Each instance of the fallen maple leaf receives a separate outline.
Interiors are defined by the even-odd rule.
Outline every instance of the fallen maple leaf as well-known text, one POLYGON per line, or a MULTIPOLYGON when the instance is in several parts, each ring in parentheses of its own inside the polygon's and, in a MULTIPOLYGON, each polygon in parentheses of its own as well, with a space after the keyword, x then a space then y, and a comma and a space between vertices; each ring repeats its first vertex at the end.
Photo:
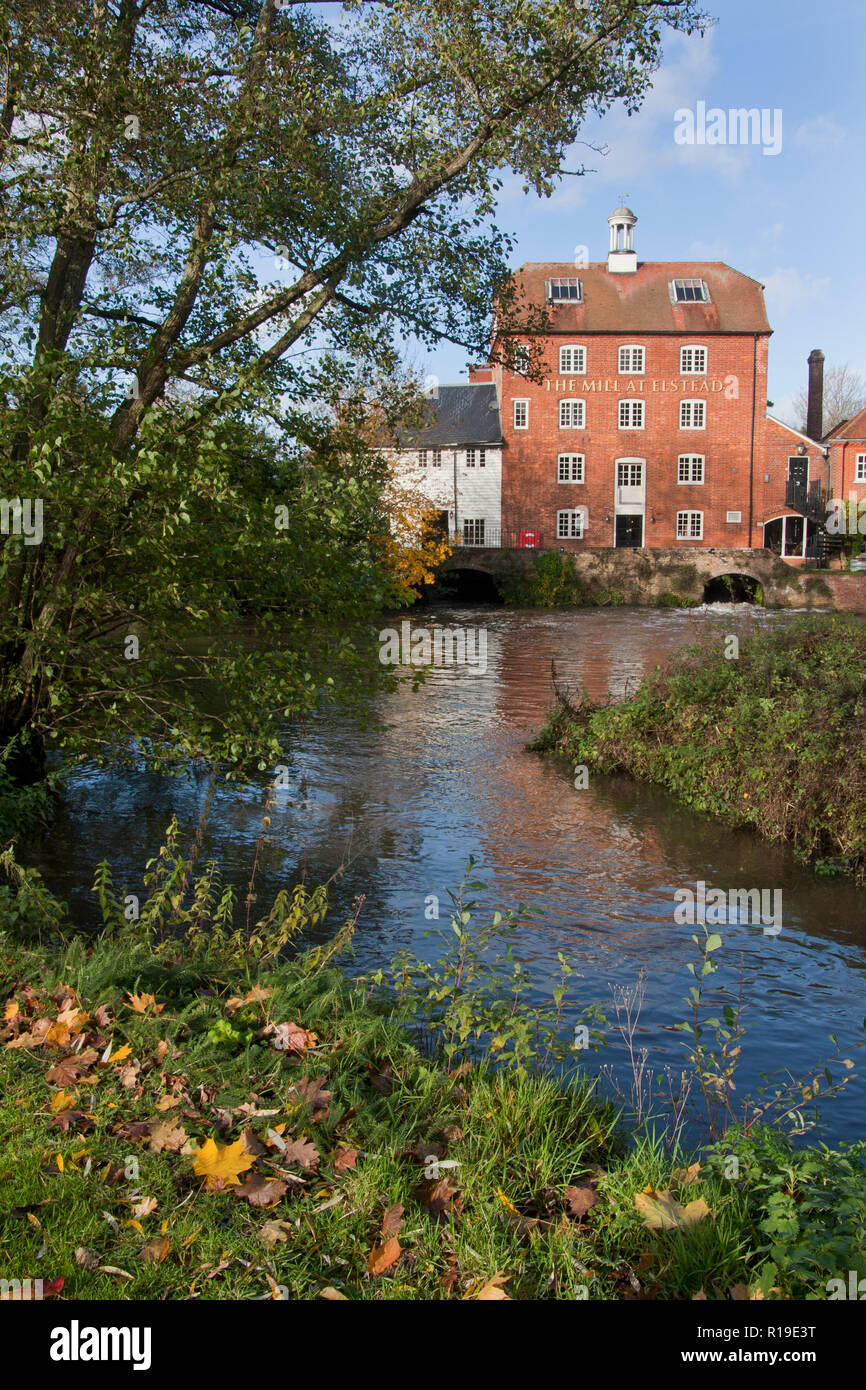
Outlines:
POLYGON ((74 1105, 77 1098, 77 1093, 64 1090, 60 1090, 51 1098, 50 1107, 51 1111, 55 1113, 70 1110, 74 1105))
POLYGON ((280 1161, 286 1163, 297 1163, 306 1168, 313 1168, 319 1165, 320 1156, 315 1146, 309 1141, 302 1139, 293 1139, 286 1144, 280 1155, 280 1161))
POLYGON ((64 1058, 46 1073, 46 1081, 59 1086, 66 1086, 74 1083, 96 1063, 99 1055, 95 1049, 88 1049, 81 1053, 64 1058))
POLYGON ((590 1208, 598 1202, 598 1194, 592 1186, 574 1187, 565 1188, 565 1197, 568 1213, 578 1219, 582 1218, 590 1208))
POLYGON ((170 1243, 167 1237, 163 1236, 154 1238, 147 1242, 142 1249, 141 1258, 144 1263, 163 1263, 170 1250, 170 1243))
POLYGON ((188 1140, 188 1136, 184 1127, 171 1119, 152 1122, 148 1139, 148 1148, 156 1154, 163 1151, 178 1152, 188 1140))
POLYGON ((262 1208, 272 1207, 280 1201, 287 1189, 287 1183, 278 1178, 267 1178, 259 1174, 251 1174, 242 1184, 235 1187, 235 1196, 239 1198, 245 1198, 251 1205, 262 1208))
POLYGON ((464 1295, 464 1299, 471 1297, 476 1301, 510 1301, 509 1295, 505 1292, 502 1286, 511 1277, 501 1272, 497 1272, 483 1283, 479 1291, 474 1294, 472 1288, 464 1295))
POLYGON ((214 1184, 218 1182, 222 1185, 239 1185, 239 1174, 253 1166, 255 1159, 245 1151, 243 1140, 239 1139, 229 1146, 218 1145, 214 1140, 209 1138, 199 1149, 194 1162, 194 1171, 196 1175, 205 1177, 209 1188, 214 1191, 214 1184))
POLYGON ((388 1208, 384 1216, 381 1227, 381 1233, 383 1237, 397 1236, 403 1224, 403 1218, 404 1208, 402 1204, 396 1203, 388 1208))
POLYGON ((683 1207, 667 1190, 659 1193, 643 1192, 634 1195, 634 1206, 642 1214, 644 1225, 651 1229, 667 1229, 682 1228, 698 1222, 710 1214, 708 1206, 702 1197, 683 1207))
POLYGON ((265 1031, 268 1036, 272 1036, 272 1046, 277 1050, 289 1052, 302 1053, 310 1046, 314 1046, 317 1040, 316 1035, 308 1032, 297 1024, 289 1021, 274 1025, 270 1025, 265 1031))
POLYGON ((381 1248, 374 1245, 368 1258, 367 1267, 368 1272, 374 1276, 381 1275, 396 1263, 402 1253, 402 1249, 396 1237, 390 1237, 381 1248))
POLYGON ((155 996, 147 993, 137 994, 128 993, 127 997, 130 1002, 125 1006, 140 1014, 144 1014, 151 1008, 154 1014, 160 1013, 166 1008, 164 1004, 156 1005, 155 996))
POLYGON ((336 1150, 334 1165, 334 1171, 338 1174, 350 1169, 355 1169, 358 1155, 358 1151, 353 1149, 341 1149, 336 1150))
POLYGON ((133 1217, 137 1219, 148 1216, 157 1209, 158 1203, 156 1199, 152 1197, 146 1197, 134 1204, 131 1209, 133 1217))
POLYGON ((271 1220, 264 1223, 257 1231, 258 1238, 262 1243, 271 1248, 281 1242, 286 1242, 293 1234, 293 1229, 289 1223, 281 1220, 271 1220))

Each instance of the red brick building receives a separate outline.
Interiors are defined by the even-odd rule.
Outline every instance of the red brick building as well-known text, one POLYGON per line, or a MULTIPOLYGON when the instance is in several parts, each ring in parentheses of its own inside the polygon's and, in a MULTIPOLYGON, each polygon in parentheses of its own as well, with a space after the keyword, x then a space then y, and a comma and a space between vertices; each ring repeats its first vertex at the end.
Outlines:
POLYGON ((546 305, 553 327, 540 346, 546 377, 539 383, 496 364, 472 370, 470 380, 496 383, 502 420, 502 530, 540 529, 544 544, 574 549, 616 546, 667 548, 769 546, 789 558, 802 558, 817 536, 819 512, 830 486, 826 447, 767 415, 768 324, 761 283, 721 262, 638 262, 634 244, 635 214, 621 207, 610 217, 610 251, 606 263, 530 263, 516 273, 529 304, 546 305))

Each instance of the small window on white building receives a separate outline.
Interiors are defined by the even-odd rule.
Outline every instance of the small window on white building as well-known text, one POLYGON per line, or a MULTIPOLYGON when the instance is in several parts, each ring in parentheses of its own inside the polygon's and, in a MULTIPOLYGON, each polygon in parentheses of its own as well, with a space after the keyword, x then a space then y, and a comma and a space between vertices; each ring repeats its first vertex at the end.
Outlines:
POLYGON ((428 450, 418 450, 418 465, 423 468, 426 468, 428 463, 428 450))
POLYGON ((559 402, 559 428, 585 428, 585 401, 581 399, 566 399, 559 402))
POLYGON ((623 429, 644 429, 644 402, 640 400, 628 399, 619 401, 618 414, 618 428, 623 429))
POLYGON ((547 280, 547 298, 549 302, 582 302, 582 288, 581 281, 575 277, 555 277, 547 280))
POLYGON ((584 374, 586 370, 586 347, 578 345, 568 345, 559 347, 559 372, 564 375, 573 374, 584 374))
POLYGON ((704 456, 700 455, 687 454, 678 456, 678 484, 704 484, 704 456))
POLYGON ((679 511, 676 518, 676 534, 678 539, 703 539, 703 513, 699 511, 679 511))
POLYGON ((468 447, 466 451, 466 464, 467 468, 473 468, 477 466, 482 469, 486 464, 486 449, 477 447, 468 447))
POLYGON ((855 482, 861 483, 866 483, 866 454, 859 454, 856 456, 855 477, 855 482))
POLYGON ((485 542, 485 521, 482 517, 481 519, 464 519, 463 524, 463 541, 464 545, 484 546, 485 542))
POLYGON ((432 451, 432 467, 442 467, 442 449, 437 449, 432 451))
POLYGON ((702 430, 706 427, 706 403, 701 400, 682 400, 680 404, 679 424, 681 429, 702 430))
POLYGON ((528 423, 529 401, 525 399, 517 399, 513 401, 513 428, 523 430, 528 429, 528 423))
POLYGON ((645 350, 643 346, 627 345, 619 347, 618 354, 618 373, 623 375, 634 374, 643 374, 645 370, 645 350))
POLYGON ((710 298, 706 283, 702 279, 688 278, 677 278, 670 282, 670 298, 673 303, 709 302, 710 298))
POLYGON ((687 345, 680 348, 680 374, 706 374, 708 360, 706 347, 697 345, 687 345))
POLYGON ((643 461, 623 460, 617 462, 617 486, 621 488, 640 488, 643 484, 643 461))
POLYGON ((584 514, 582 509, 571 509, 567 510, 558 510, 557 515, 557 539, 582 539, 584 532, 584 514))
POLYGON ((585 456, 581 454, 560 454, 558 457, 557 478, 558 483, 584 483, 584 466, 585 456))

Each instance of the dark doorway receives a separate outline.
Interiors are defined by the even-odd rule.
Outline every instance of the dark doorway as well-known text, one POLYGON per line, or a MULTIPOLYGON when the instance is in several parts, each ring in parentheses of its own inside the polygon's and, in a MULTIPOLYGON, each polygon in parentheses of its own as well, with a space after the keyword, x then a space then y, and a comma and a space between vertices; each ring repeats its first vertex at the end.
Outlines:
POLYGON ((758 599, 758 583, 750 576, 738 574, 725 574, 706 582, 703 603, 756 603, 758 599))
POLYGON ((617 514, 615 520, 615 547, 623 547, 638 548, 642 546, 643 534, 643 516, 639 514, 617 514))
POLYGON ((492 576, 482 571, 468 568, 464 569, 447 569, 438 571, 434 584, 424 590, 424 602, 430 603, 487 604, 502 605, 503 599, 492 576))
POLYGON ((788 461, 788 481, 804 491, 807 485, 809 464, 807 458, 796 456, 791 456, 788 461))

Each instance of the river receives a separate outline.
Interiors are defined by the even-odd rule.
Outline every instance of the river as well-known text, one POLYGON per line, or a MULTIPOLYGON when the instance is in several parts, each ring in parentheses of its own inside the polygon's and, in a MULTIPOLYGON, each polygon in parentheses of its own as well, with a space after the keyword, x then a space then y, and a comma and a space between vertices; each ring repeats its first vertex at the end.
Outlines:
MULTIPOLYGON (((723 979, 733 986, 743 977, 747 1027, 737 1093, 757 1088, 763 1070, 805 1074, 833 1050, 827 1035, 835 1032, 845 1049, 863 1037, 866 914, 863 894, 846 880, 820 878, 797 864, 790 852, 677 807, 664 793, 617 778, 592 778, 585 790, 574 789, 570 768, 525 751, 551 703, 551 660, 564 679, 596 696, 620 697, 659 661, 709 629, 721 638, 759 623, 788 621, 785 615, 719 605, 695 610, 600 609, 520 612, 489 607, 418 610, 412 623, 459 625, 487 630, 487 672, 450 667, 434 670, 419 691, 403 689, 379 700, 378 722, 364 727, 331 715, 306 727, 289 756, 292 786, 279 793, 259 871, 259 903, 301 874, 313 885, 348 864, 332 892, 332 928, 343 922, 358 894, 366 896, 355 939, 354 971, 386 964, 400 946, 430 954, 425 904, 436 894, 446 917, 447 889, 456 885, 471 854, 491 907, 529 903, 538 914, 520 928, 516 951, 543 992, 557 974, 557 952, 567 951, 578 973, 573 990, 581 1006, 597 1001, 612 1016, 612 989, 632 986, 644 971, 645 996, 637 1039, 656 1068, 680 1065, 684 1040, 669 1027, 686 1015, 687 961, 694 958, 693 928, 675 923, 675 890, 696 885, 783 890, 783 928, 777 937, 737 921, 722 928, 723 979)), ((66 799, 52 831, 21 847, 21 861, 37 865, 82 920, 92 920, 92 866, 104 857, 112 861, 116 883, 134 893, 173 809, 191 835, 198 821, 204 781, 80 767, 69 778, 66 799)), ((220 858, 228 875, 245 884, 262 814, 264 776, 260 785, 218 791, 208 824, 204 852, 220 858)), ((866 1083, 856 1078, 842 1095, 826 1102, 821 1138, 863 1138, 866 1083)), ((622 1045, 615 1035, 601 1054, 585 1054, 592 1069, 606 1061, 622 1085, 628 1085, 622 1045)))

